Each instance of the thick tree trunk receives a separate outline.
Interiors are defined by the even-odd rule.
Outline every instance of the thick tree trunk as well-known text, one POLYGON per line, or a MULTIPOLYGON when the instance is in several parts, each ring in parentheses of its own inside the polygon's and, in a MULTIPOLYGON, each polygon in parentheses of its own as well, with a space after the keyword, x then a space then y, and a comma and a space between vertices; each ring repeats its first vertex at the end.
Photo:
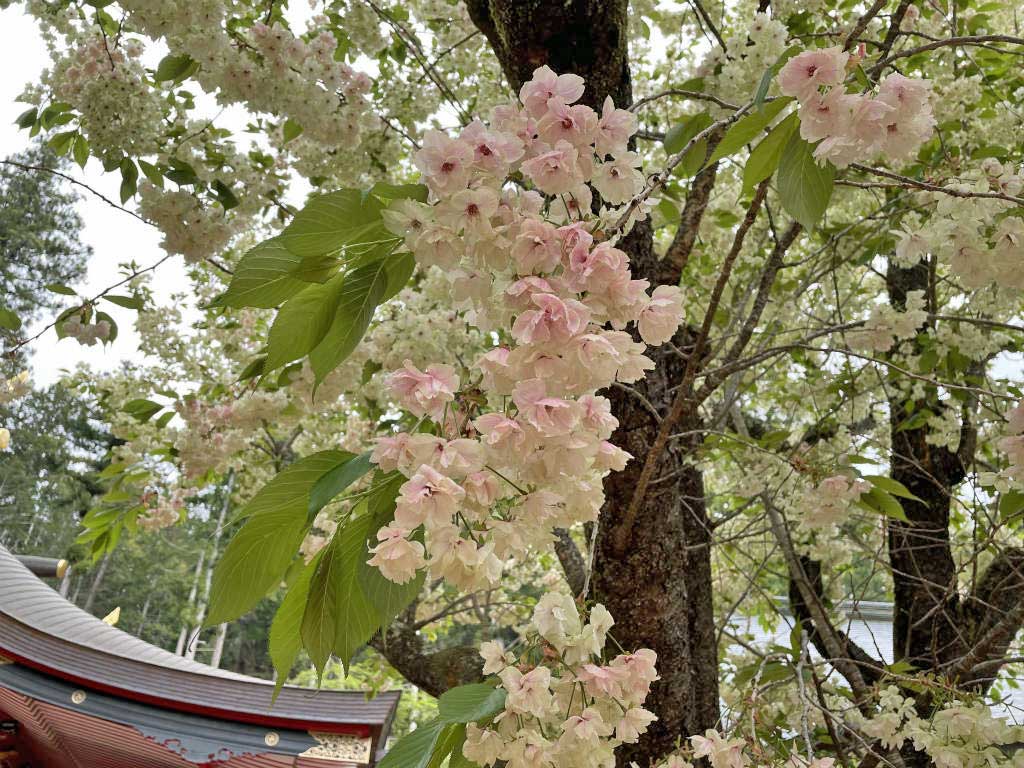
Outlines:
MULTIPOLYGON (((614 535, 630 502, 637 478, 659 425, 648 404, 664 415, 673 400, 671 389, 680 383, 686 362, 666 347, 649 351, 657 367, 633 392, 617 389, 607 392, 620 425, 612 440, 636 457, 624 472, 613 474, 605 485, 607 500, 599 524, 593 579, 593 599, 604 603, 617 621, 611 633, 624 648, 650 647, 658 653, 660 677, 647 704, 660 718, 640 743, 620 749, 620 766, 635 761, 643 768, 675 747, 678 739, 715 726, 719 717, 717 660, 712 603, 709 526, 705 506, 702 474, 685 461, 699 446, 699 439, 676 441, 667 450, 623 546, 617 546, 614 535)), ((489 40, 514 91, 539 67, 546 64, 559 73, 577 73, 587 81, 582 101, 598 109, 609 94, 619 107, 632 103, 627 44, 627 0, 467 0, 470 17, 489 40)), ((659 259, 653 251, 651 227, 640 223, 621 246, 631 257, 634 275, 656 284, 677 282, 679 266, 659 259)), ((680 433, 701 427, 692 414, 678 425, 680 433)), ((685 348, 686 342, 679 338, 676 345, 685 348)))

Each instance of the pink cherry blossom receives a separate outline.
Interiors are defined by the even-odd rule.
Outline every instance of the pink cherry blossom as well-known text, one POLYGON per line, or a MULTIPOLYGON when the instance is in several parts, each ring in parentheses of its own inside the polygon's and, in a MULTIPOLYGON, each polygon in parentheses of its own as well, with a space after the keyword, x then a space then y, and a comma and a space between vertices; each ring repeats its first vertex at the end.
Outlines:
POLYGON ((367 563, 380 569, 382 576, 395 583, 403 584, 413 579, 417 571, 425 565, 423 544, 407 539, 408 531, 398 527, 383 527, 377 533, 378 545, 368 550, 374 555, 367 563))
POLYGON ((532 158, 522 163, 521 169, 542 193, 556 195, 568 192, 585 178, 580 165, 580 157, 577 148, 568 142, 563 140, 532 158))
POLYGON ((584 105, 568 105, 560 98, 556 96, 548 100, 547 110, 539 120, 537 126, 538 133, 541 140, 555 146, 560 141, 566 141, 576 147, 584 148, 593 143, 598 121, 597 115, 591 108, 584 105))
POLYGON ((513 133, 488 129, 480 120, 473 120, 461 133, 460 140, 474 149, 474 167, 494 175, 504 175, 510 165, 521 158, 525 152, 523 141, 513 133))
POLYGON ((637 124, 636 116, 630 111, 616 108, 611 97, 607 95, 602 108, 602 113, 598 123, 595 146, 597 154, 602 157, 609 154, 616 156, 627 151, 629 139, 636 132, 637 124))
POLYGON ((531 302, 536 308, 521 312, 517 317, 512 328, 512 336, 521 343, 565 342, 585 329, 589 320, 589 309, 582 303, 573 299, 563 300, 552 294, 544 293, 537 293, 531 295, 531 302))
POLYGON ((779 85, 783 94, 797 98, 800 102, 806 102, 815 95, 820 87, 840 85, 845 78, 845 68, 850 55, 837 46, 828 48, 805 51, 790 59, 781 69, 778 76, 779 85))
POLYGON ((543 273, 552 271, 559 265, 561 257, 561 245, 555 228, 549 223, 533 219, 526 219, 521 224, 513 245, 511 255, 519 274, 543 273))
POLYGON ((667 342, 673 337, 683 319, 682 292, 678 286, 664 285, 655 288, 650 300, 640 313, 637 325, 641 337, 649 346, 658 346, 667 342))
POLYGON ((473 147, 462 141, 454 139, 439 131, 431 130, 425 133, 422 148, 415 154, 414 161, 422 173, 426 182, 435 193, 446 194, 465 188, 468 182, 474 157, 473 147))
POLYGON ((398 525, 407 530, 412 530, 423 524, 433 527, 449 524, 466 492, 452 480, 428 465, 421 465, 415 474, 400 487, 399 494, 396 505, 395 520, 398 525))
POLYGON ((392 393, 408 411, 418 416, 428 415, 436 420, 442 415, 446 404, 452 402, 459 385, 459 378, 451 366, 439 364, 428 366, 426 371, 420 371, 407 359, 403 368, 389 375, 386 380, 392 393))
POLYGON ((546 383, 540 379, 530 379, 519 383, 513 391, 512 398, 520 413, 521 418, 545 435, 556 435, 568 433, 576 422, 575 409, 570 401, 546 396, 546 383))
POLYGON ((643 175, 638 169, 641 162, 639 155, 633 152, 624 152, 612 161, 599 163, 595 167, 591 182, 594 187, 607 202, 614 204, 624 203, 640 191, 643 186, 643 175))
POLYGON ((540 119, 547 111, 550 98, 556 97, 566 104, 571 104, 577 101, 583 94, 585 87, 584 78, 573 74, 566 74, 558 75, 546 65, 535 70, 531 80, 524 84, 520 90, 519 97, 527 112, 535 118, 540 119))

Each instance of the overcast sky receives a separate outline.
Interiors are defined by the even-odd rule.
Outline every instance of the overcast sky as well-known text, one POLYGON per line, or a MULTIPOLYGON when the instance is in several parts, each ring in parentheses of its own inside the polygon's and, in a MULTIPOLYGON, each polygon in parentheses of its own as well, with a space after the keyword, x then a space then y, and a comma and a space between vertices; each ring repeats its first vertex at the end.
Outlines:
MULTIPOLYGON (((78 207, 85 226, 81 237, 94 251, 85 280, 71 286, 83 296, 90 298, 120 279, 118 265, 132 259, 145 266, 162 257, 157 230, 81 190, 85 195, 78 207)), ((20 130, 13 122, 29 105, 14 102, 27 82, 35 82, 48 62, 47 51, 34 22, 17 5, 0 11, 0 103, 0 156, 4 157, 27 148, 30 144, 27 131, 20 130)), ((32 373, 34 383, 45 385, 60 378, 62 370, 71 369, 80 361, 87 361, 96 369, 105 370, 115 367, 120 361, 139 357, 137 346, 138 338, 133 329, 135 312, 104 302, 104 308, 119 325, 119 336, 112 345, 84 347, 72 339, 58 340, 52 329, 33 344, 32 373)), ((189 285, 181 257, 174 257, 161 265, 152 284, 159 302, 166 304, 173 293, 187 291, 189 285)), ((119 174, 105 174, 97 161, 91 158, 83 172, 75 165, 72 174, 110 198, 118 199, 119 174)), ((52 316, 26 330, 31 335, 52 321, 52 316)))

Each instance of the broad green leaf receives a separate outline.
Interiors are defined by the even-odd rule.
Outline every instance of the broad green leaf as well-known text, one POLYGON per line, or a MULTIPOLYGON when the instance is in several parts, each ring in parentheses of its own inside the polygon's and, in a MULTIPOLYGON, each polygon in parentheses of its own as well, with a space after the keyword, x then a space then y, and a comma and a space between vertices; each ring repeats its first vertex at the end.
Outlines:
POLYGON ((287 250, 279 238, 272 238, 250 249, 238 263, 227 291, 213 302, 213 306, 272 308, 303 290, 309 284, 295 278, 291 273, 301 264, 301 258, 287 250))
POLYGON ((826 211, 833 191, 834 167, 828 163, 820 167, 813 158, 811 146, 794 131, 789 138, 782 152, 779 164, 777 179, 779 195, 784 209, 809 231, 815 227, 826 211))
POLYGON ((386 265, 382 260, 356 269, 346 275, 342 283, 341 292, 332 324, 323 339, 309 354, 317 383, 321 383, 331 371, 348 357, 362 338, 372 318, 375 309, 384 297, 387 284, 386 265))
POLYGON ((171 81, 176 84, 191 76, 199 69, 199 64, 186 54, 165 56, 159 63, 155 73, 155 80, 158 82, 171 81))
POLYGON ((267 355, 259 355, 249 362, 238 377, 238 381, 244 381, 263 375, 267 355))
POLYGON ((305 516, 307 511, 311 489, 321 477, 342 462, 348 460, 352 455, 347 451, 327 450, 316 453, 298 460, 279 473, 257 492, 241 509, 235 519, 239 520, 268 513, 284 506, 300 509, 305 516))
POLYGON ((293 219, 278 238, 286 249, 301 257, 328 254, 349 243, 359 242, 365 232, 381 220, 380 212, 384 207, 378 198, 354 189, 344 189, 314 197, 293 219))
POLYGON ((162 189, 164 185, 164 176, 158 167, 150 163, 140 159, 137 163, 149 182, 162 189))
POLYGON ((126 203, 128 199, 134 196, 137 190, 137 184, 139 173, 138 168, 132 160, 126 157, 120 162, 120 170, 122 181, 120 188, 120 198, 122 203, 126 203))
POLYGON ((232 538, 214 571, 211 592, 211 605, 205 626, 210 626, 239 617, 257 603, 281 578, 292 561, 308 529, 310 522, 307 513, 309 493, 316 480, 349 454, 337 451, 323 451, 298 460, 277 475, 244 506, 236 518, 247 521, 232 538))
POLYGON ((386 286, 381 301, 386 301, 393 297, 407 285, 415 269, 416 263, 411 253, 401 253, 392 255, 385 260, 386 286))
POLYGON ((427 768, 440 768, 457 749, 460 754, 466 737, 466 728, 464 723, 448 723, 443 729, 433 750, 427 768))
POLYGON ((391 184, 384 182, 378 182, 370 189, 371 193, 384 200, 411 199, 425 203, 428 198, 428 188, 422 184, 391 184))
POLYGON ((267 359, 264 366, 264 372, 272 371, 294 360, 302 358, 317 346, 330 328, 336 314, 345 276, 339 275, 323 284, 315 283, 309 285, 282 305, 275 318, 268 335, 267 350, 267 359))
POLYGON ((1005 523, 1018 516, 1024 509, 1024 493, 1017 490, 1009 490, 1001 495, 999 501, 999 510, 1000 520, 1005 523))
POLYGON ((861 495, 858 504, 870 511, 880 513, 888 517, 904 522, 909 522, 898 500, 887 492, 874 486, 871 490, 861 495))
POLYGON ((218 562, 213 573, 210 608, 204 625, 211 626, 236 619, 250 610, 279 582, 294 558, 309 528, 307 520, 304 499, 302 505, 287 504, 248 518, 244 525, 235 533, 218 562))
POLYGON ((744 167, 741 197, 745 197, 752 192, 755 186, 775 172, 779 165, 783 150, 799 124, 797 116, 795 112, 788 116, 772 129, 769 133, 751 152, 744 167))
POLYGON ((88 141, 83 135, 77 135, 72 148, 72 155, 75 161, 83 170, 89 158, 90 150, 88 141))
POLYGON ((709 113, 705 111, 698 114, 675 126, 667 132, 663 142, 666 153, 672 155, 679 153, 695 135, 709 126, 713 121, 709 113))
POLYGON ((56 154, 61 155, 65 155, 71 148, 73 142, 78 134, 77 130, 58 133, 51 137, 47 142, 48 146, 53 149, 56 154))
POLYGON ((448 725, 437 718, 421 725, 398 741, 387 753, 378 765, 378 768, 426 768, 429 764, 442 732, 448 725))
POLYGON ((22 323, 19 317, 11 310, 0 307, 0 328, 11 331, 18 331, 21 327, 22 323))
POLYGON ((300 124, 289 117, 285 122, 282 129, 284 141, 285 144, 301 135, 304 130, 300 124))
POLYGON ((730 127, 714 150, 706 165, 710 165, 719 159, 735 153, 759 136, 762 132, 792 100, 788 98, 778 98, 767 104, 762 110, 751 112, 740 119, 730 127))
POLYGON ((477 683, 453 687, 441 695, 438 701, 438 717, 446 722, 459 723, 478 722, 492 717, 504 709, 506 694, 505 690, 486 683, 477 683))
POLYGON ((363 593, 358 582, 359 563, 367 559, 366 542, 373 521, 369 515, 363 514, 352 518, 337 531, 322 556, 311 585, 310 598, 304 613, 301 632, 304 646, 321 675, 332 652, 347 670, 352 657, 371 637, 380 625, 376 610, 363 593))
POLYGON ((357 456, 349 454, 349 458, 345 459, 318 479, 310 491, 309 498, 308 514, 312 518, 333 499, 372 469, 373 465, 370 460, 370 453, 366 452, 357 456))
POLYGON ((925 503, 924 501, 909 491, 905 485, 896 480, 885 476, 869 475, 864 475, 863 479, 868 481, 875 487, 880 489, 894 496, 925 503))
POLYGON ((128 401, 123 407, 123 410, 137 420, 141 422, 146 422, 164 407, 160 404, 144 398, 139 398, 128 401))
POLYGON ((73 296, 77 295, 73 289, 63 284, 52 283, 45 286, 48 291, 59 294, 73 296))
POLYGON ((19 115, 15 121, 19 128, 26 129, 32 127, 38 119, 38 110, 36 107, 32 107, 19 115))
POLYGON ((276 612, 270 628, 269 637, 269 654, 276 673, 276 680, 273 699, 276 698, 288 676, 302 647, 301 626, 313 576, 320 557, 302 569, 282 600, 276 612))
POLYGON ((130 309, 139 310, 143 309, 144 303, 140 297, 115 295, 106 295, 102 297, 107 301, 122 307, 130 309))

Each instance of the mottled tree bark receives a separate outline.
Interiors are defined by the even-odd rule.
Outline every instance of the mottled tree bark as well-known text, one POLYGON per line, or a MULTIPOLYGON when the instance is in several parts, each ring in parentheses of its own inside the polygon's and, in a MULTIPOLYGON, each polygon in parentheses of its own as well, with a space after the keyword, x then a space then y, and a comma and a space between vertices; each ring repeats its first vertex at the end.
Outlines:
MULTIPOLYGON (((669 346, 648 350, 657 367, 634 390, 614 388, 606 393, 621 424, 611 440, 635 456, 624 472, 611 474, 605 485, 607 500, 601 514, 592 579, 592 598, 605 604, 617 621, 612 633, 624 648, 652 647, 658 654, 661 680, 656 683, 647 704, 660 718, 637 745, 627 745, 620 750, 620 766, 635 761, 643 768, 674 748, 679 739, 715 726, 719 717, 717 655, 712 606, 710 554, 710 528, 706 514, 702 474, 686 461, 700 445, 699 438, 674 441, 661 459, 654 484, 647 493, 623 547, 616 545, 614 534, 632 498, 638 475, 660 424, 651 407, 663 415, 669 408, 687 362, 669 346)), ((627 43, 627 0, 466 0, 471 17, 490 42, 513 89, 517 91, 537 67, 547 64, 558 73, 573 72, 587 80, 583 102, 598 109, 609 94, 620 107, 632 102, 627 43)), ((659 259, 653 250, 651 228, 647 222, 638 225, 620 246, 630 255, 634 275, 656 284, 678 282, 680 264, 659 259)), ((688 414, 677 428, 681 433, 700 427, 696 414, 688 414)), ((676 346, 685 349, 688 344, 685 329, 677 335, 676 346)))

